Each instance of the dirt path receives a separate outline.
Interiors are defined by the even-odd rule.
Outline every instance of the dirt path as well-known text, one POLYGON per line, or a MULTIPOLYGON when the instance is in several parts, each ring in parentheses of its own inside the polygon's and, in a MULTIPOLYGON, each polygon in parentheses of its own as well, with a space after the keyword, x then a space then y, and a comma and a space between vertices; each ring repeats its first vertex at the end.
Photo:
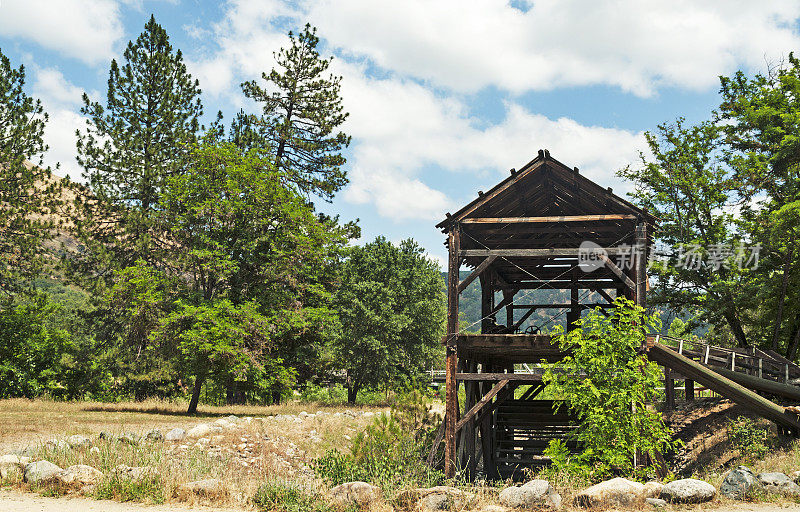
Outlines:
POLYGON ((186 512, 192 510, 210 512, 242 512, 249 509, 226 509, 215 507, 211 508, 197 506, 193 507, 177 505, 146 505, 131 503, 124 503, 102 500, 94 500, 82 498, 47 498, 28 493, 24 494, 0 489, 0 511, 5 512, 186 512))

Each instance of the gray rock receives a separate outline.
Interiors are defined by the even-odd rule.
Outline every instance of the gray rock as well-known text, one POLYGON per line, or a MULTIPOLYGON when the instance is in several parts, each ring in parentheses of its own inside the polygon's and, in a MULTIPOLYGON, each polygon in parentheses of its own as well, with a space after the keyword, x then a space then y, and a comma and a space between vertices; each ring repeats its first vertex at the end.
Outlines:
POLYGON ((643 496, 646 498, 658 498, 663 488, 663 484, 659 482, 655 481, 649 481, 644 484, 643 496))
POLYGON ((30 483, 42 483, 56 478, 59 473, 63 471, 63 469, 49 461, 41 460, 26 465, 24 471, 24 481, 30 483))
POLYGON ((505 506, 513 508, 530 508, 543 505, 550 506, 554 508, 560 507, 561 501, 561 497, 550 485, 548 481, 539 479, 535 479, 521 486, 513 487, 509 487, 500 492, 499 501, 505 506))
POLYGON ((73 435, 67 438, 67 442, 71 448, 75 449, 76 448, 88 448, 92 446, 92 442, 87 438, 83 436, 79 435, 73 435))
POLYGON ((168 432, 165 436, 165 440, 170 441, 180 441, 185 438, 187 434, 185 430, 181 428, 174 428, 168 432))
POLYGON ((197 495, 198 496, 209 497, 218 496, 224 492, 224 487, 222 481, 218 479, 205 479, 202 480, 184 483, 177 488, 177 492, 179 496, 197 495))
POLYGON ((790 478, 783 473, 775 472, 771 472, 767 473, 762 473, 758 475, 758 479, 766 491, 777 494, 792 496, 800 496, 800 487, 790 478))
POLYGON ((98 438, 102 440, 110 440, 114 438, 113 434, 110 433, 105 431, 101 431, 98 435, 98 438))
POLYGON ((164 436, 159 429, 153 429, 146 434, 145 439, 150 442, 160 442, 164 440, 164 436))
POLYGON ((206 436, 212 432, 212 428, 209 424, 202 423, 190 429, 186 434, 186 436, 192 439, 195 439, 206 436))
POLYGON ((0 480, 3 480, 11 478, 21 478, 25 465, 30 462, 30 458, 21 456, 14 454, 9 454, 0 456, 0 480))
POLYGON ((663 508, 667 506, 668 504, 666 501, 658 498, 653 498, 647 497, 649 498, 645 498, 645 502, 650 505, 656 508, 663 508))
POLYGON ((419 501, 419 507, 421 510, 426 512, 431 511, 448 510, 451 503, 451 499, 449 495, 445 493, 437 493, 435 494, 430 494, 426 496, 419 501))
POLYGON ((367 505, 379 499, 381 494, 380 488, 361 481, 354 481, 341 484, 331 489, 330 493, 332 500, 336 505, 345 506, 352 504, 367 505))
POLYGON ((700 503, 712 500, 716 494, 716 490, 713 485, 703 481, 689 478, 691 479, 682 479, 667 483, 661 490, 660 498, 668 502, 675 503, 700 503))
POLYGON ((611 506, 620 506, 625 507, 630 505, 639 500, 643 497, 645 487, 643 484, 623 478, 616 478, 594 485, 578 493, 575 498, 576 504, 586 507, 611 506))
POLYGON ((70 449, 70 444, 62 439, 52 439, 45 442, 46 448, 55 451, 64 451, 70 449))
POLYGON ((727 472, 723 477, 723 480, 719 490, 720 494, 731 499, 738 500, 743 500, 753 495, 753 493, 764 489, 754 473, 747 466, 739 466, 738 468, 727 472))
POLYGON ((800 481, 800 471, 794 471, 789 475, 795 483, 799 483, 800 481))
POLYGON ((62 484, 83 485, 93 485, 100 481, 104 475, 102 472, 91 466, 85 465, 74 465, 69 467, 65 470, 58 473, 56 477, 62 484))

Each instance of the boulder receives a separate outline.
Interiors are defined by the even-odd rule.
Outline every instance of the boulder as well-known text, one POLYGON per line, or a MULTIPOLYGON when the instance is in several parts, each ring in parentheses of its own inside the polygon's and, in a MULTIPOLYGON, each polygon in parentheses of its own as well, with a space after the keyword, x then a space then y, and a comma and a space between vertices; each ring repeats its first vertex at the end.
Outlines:
POLYGON ((85 485, 93 485, 100 481, 104 475, 102 472, 91 466, 85 465, 74 465, 69 467, 65 470, 58 473, 56 477, 62 484, 85 485))
POLYGON ((181 428, 174 428, 168 432, 165 436, 165 440, 170 441, 180 441, 184 439, 187 435, 186 431, 181 428))
POLYGON ((753 495, 753 493, 764 489, 762 485, 754 473, 747 466, 740 466, 737 468, 729 471, 723 475, 723 480, 719 490, 720 494, 728 498, 736 500, 743 500, 753 495))
POLYGON ((186 436, 192 439, 200 438, 209 434, 212 432, 212 427, 206 423, 202 423, 197 425, 186 432, 186 436))
POLYGON ((716 490, 713 485, 703 481, 689 478, 687 479, 676 480, 668 483, 662 488, 660 498, 668 502, 675 503, 700 503, 712 500, 716 494, 716 490))
POLYGON ((354 481, 341 484, 331 489, 330 493, 332 500, 336 505, 345 506, 352 504, 366 505, 372 503, 380 498, 381 493, 380 488, 361 481, 354 481))
POLYGON ((450 496, 445 493, 437 493, 435 494, 430 494, 426 496, 419 501, 419 509, 424 512, 445 510, 449 509, 452 501, 450 496))
POLYGON ((52 439, 45 442, 45 445, 47 449, 55 451, 64 451, 70 449, 70 446, 68 442, 62 439, 52 439))
POLYGON ((643 497, 645 488, 643 484, 623 478, 615 478, 594 485, 578 493, 575 498, 575 503, 584 507, 609 506, 617 506, 626 507, 638 501, 643 497))
POLYGON ((75 434, 69 437, 66 440, 70 447, 74 449, 77 448, 87 448, 92 446, 91 440, 83 436, 75 434))
POLYGON ((500 492, 499 501, 505 506, 513 508, 530 508, 543 505, 555 508, 559 508, 561 503, 561 497, 550 485, 548 481, 539 479, 535 479, 517 487, 509 487, 500 492))
POLYGON ((24 481, 30 483, 43 483, 56 478, 59 473, 63 471, 63 469, 56 465, 46 460, 40 460, 26 465, 24 471, 24 481))
POLYGON ((800 496, 800 487, 790 478, 783 473, 775 472, 771 472, 767 473, 761 473, 758 475, 758 479, 763 486, 765 490, 772 493, 781 494, 789 496, 800 496))
POLYGON ((222 418, 218 419, 214 422, 214 425, 223 428, 230 428, 234 425, 229 420, 222 418))
POLYGON ((136 481, 148 478, 152 478, 157 476, 157 472, 155 468, 150 466, 132 467, 125 465, 118 465, 113 472, 119 478, 124 479, 128 479, 136 481))
POLYGON ((406 508, 410 508, 415 502, 421 510, 445 510, 452 505, 457 509, 462 509, 467 505, 469 501, 474 499, 476 495, 464 491, 454 487, 446 486, 437 486, 428 488, 419 488, 407 489, 400 492, 397 497, 398 503, 402 503, 406 508), (445 508, 435 508, 445 506, 445 508))
POLYGON ((643 496, 646 498, 657 498, 660 494, 663 487, 662 483, 655 481, 649 481, 644 484, 643 496))
POLYGON ((800 471, 794 471, 789 475, 795 483, 799 483, 800 481, 800 471))
POLYGON ((12 478, 17 478, 21 477, 25 465, 30 462, 30 458, 26 457, 21 457, 15 454, 0 455, 0 480, 12 478))
POLYGON ((647 497, 646 499, 645 497, 645 502, 655 508, 663 508, 667 506, 668 504, 666 501, 658 498, 647 497))
POLYGON ((188 482, 180 485, 177 489, 178 496, 185 499, 192 495, 204 497, 211 497, 218 496, 224 493, 224 487, 221 480, 212 478, 196 481, 188 482))
POLYGON ((164 440, 164 436, 159 429, 154 429, 146 433, 145 440, 151 442, 160 442, 164 440))

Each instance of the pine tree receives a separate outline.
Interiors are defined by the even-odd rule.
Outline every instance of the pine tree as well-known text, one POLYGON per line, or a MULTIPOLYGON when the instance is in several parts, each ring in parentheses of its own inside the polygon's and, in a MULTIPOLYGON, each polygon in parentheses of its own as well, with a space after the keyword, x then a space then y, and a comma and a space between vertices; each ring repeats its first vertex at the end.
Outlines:
POLYGON ((269 73, 262 73, 262 77, 267 83, 264 89, 254 81, 244 82, 241 87, 247 97, 263 104, 263 115, 261 119, 267 134, 267 141, 278 169, 284 174, 286 180, 294 185, 301 193, 318 195, 328 201, 347 183, 346 173, 342 168, 345 162, 342 152, 350 143, 350 137, 337 129, 349 115, 343 110, 340 92, 341 77, 332 75, 324 76, 332 60, 322 58, 317 50, 319 39, 316 35, 316 29, 307 24, 300 34, 289 33, 291 48, 282 49, 275 55, 278 66, 269 73))
POLYGON ((78 133, 78 157, 90 189, 81 205, 83 215, 75 225, 80 240, 90 248, 80 263, 78 272, 98 272, 102 275, 115 268, 125 268, 140 259, 152 264, 157 258, 158 236, 153 230, 155 213, 166 180, 184 169, 190 144, 196 141, 202 109, 199 84, 187 71, 180 50, 174 51, 166 32, 151 15, 141 35, 127 46, 122 66, 113 60, 110 67, 106 105, 91 101, 84 93, 82 113, 88 117, 86 130, 78 133))
POLYGON ((46 251, 44 242, 52 237, 54 224, 52 217, 60 203, 61 180, 53 180, 50 167, 43 167, 42 156, 48 148, 43 139, 44 128, 48 118, 39 100, 29 96, 24 92, 25 78, 25 67, 13 68, 9 59, 0 52, 0 294, 5 295, 18 291, 42 268, 46 251))

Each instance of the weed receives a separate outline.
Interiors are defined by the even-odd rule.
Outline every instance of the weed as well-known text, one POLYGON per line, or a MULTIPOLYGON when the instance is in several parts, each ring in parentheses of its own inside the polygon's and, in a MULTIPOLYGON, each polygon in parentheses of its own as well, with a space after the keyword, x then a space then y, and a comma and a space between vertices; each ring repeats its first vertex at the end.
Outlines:
POLYGON ((261 509, 271 512, 333 512, 333 508, 327 504, 323 496, 317 492, 305 489, 293 482, 282 480, 268 480, 258 489, 252 501, 261 509))
POLYGON ((751 462, 762 459, 769 452, 768 439, 769 432, 767 429, 751 419, 740 416, 736 421, 730 420, 728 427, 728 437, 733 448, 738 449, 741 457, 747 461, 751 462))

